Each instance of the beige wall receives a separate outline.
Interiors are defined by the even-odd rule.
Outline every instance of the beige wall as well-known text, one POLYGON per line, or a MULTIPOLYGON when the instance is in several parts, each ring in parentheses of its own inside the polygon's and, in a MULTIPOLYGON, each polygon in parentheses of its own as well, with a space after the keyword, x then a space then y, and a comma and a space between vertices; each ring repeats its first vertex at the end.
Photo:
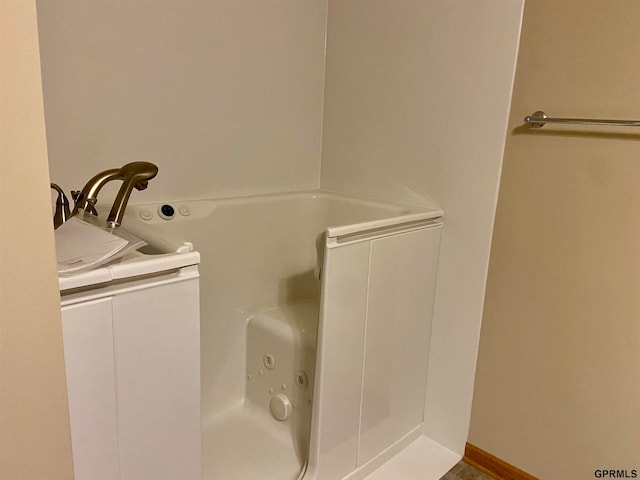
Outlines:
MULTIPOLYGON (((567 128, 548 125, 538 132, 511 131, 507 144, 494 235, 474 397, 470 442, 543 479, 583 480, 594 477, 595 468, 640 469, 640 163, 640 135, 637 130, 596 127, 567 128)), ((552 116, 578 116, 608 118, 640 118, 640 2, 633 0, 529 0, 526 5, 509 130, 518 129, 524 116, 540 108, 552 116)))
POLYGON ((523 2, 519 0, 330 0, 329 7, 321 185, 326 188, 386 199, 424 204, 431 200, 445 211, 430 353, 425 424, 426 434, 446 447, 461 453, 467 438, 476 358, 489 253, 519 36, 523 2))
MULTIPOLYGON (((81 188, 90 177, 101 170, 140 159, 158 164, 159 174, 146 191, 133 193, 132 203, 315 188, 319 183, 325 37, 327 0, 223 0, 205 1, 157 0, 97 1, 75 0, 37 0, 51 178, 68 190, 81 188)), ((115 190, 109 185, 100 197, 106 200, 115 190)))
POLYGON ((49 205, 49 185, 36 20, 35 2, 22 0, 0 0, 0 203, 3 207, 0 244, 0 479, 60 480, 73 478, 57 282, 54 260, 54 244, 49 205))

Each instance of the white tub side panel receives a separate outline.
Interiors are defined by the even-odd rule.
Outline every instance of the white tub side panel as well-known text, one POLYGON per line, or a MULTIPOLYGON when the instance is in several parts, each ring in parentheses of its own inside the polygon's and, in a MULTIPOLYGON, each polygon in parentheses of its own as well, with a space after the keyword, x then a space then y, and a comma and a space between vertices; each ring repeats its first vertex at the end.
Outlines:
POLYGON ((364 331, 370 246, 368 242, 328 250, 325 255, 323 279, 323 294, 321 306, 318 347, 321 364, 317 364, 315 390, 316 394, 312 432, 312 445, 310 450, 309 477, 319 480, 334 480, 342 478, 357 468, 360 407, 361 398, 364 331))
POLYGON ((73 461, 76 480, 119 480, 118 435, 116 417, 116 399, 112 320, 112 299, 108 297, 100 300, 62 307, 62 326, 72 445, 73 461))
POLYGON ((371 244, 371 257, 366 330, 359 458, 359 466, 365 464, 423 422, 424 402, 426 387, 429 341, 440 235, 441 228, 430 228, 375 240, 371 244))
POLYGON ((115 297, 113 303, 119 443, 122 480, 152 479, 157 480, 199 480, 201 476, 200 357, 198 279, 194 278, 185 281, 136 291, 115 297))

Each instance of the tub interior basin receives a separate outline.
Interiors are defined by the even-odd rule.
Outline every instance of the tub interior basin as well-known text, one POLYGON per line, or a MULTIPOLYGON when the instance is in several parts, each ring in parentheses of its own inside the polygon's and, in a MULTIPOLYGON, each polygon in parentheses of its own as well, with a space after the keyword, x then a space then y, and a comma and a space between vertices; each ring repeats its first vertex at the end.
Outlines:
POLYGON ((423 220, 440 218, 443 214, 442 210, 427 202, 422 206, 385 202, 320 190, 299 192, 196 200, 180 200, 161 203, 129 205, 122 227, 150 244, 140 250, 143 254, 156 255, 171 252, 183 252, 202 248, 196 240, 204 230, 213 235, 208 237, 214 242, 218 240, 214 235, 220 235, 221 231, 215 225, 223 225, 227 235, 238 236, 238 232, 245 232, 252 241, 270 236, 288 234, 293 224, 298 232, 312 232, 311 238, 324 231, 330 237, 355 234, 377 228, 423 220))

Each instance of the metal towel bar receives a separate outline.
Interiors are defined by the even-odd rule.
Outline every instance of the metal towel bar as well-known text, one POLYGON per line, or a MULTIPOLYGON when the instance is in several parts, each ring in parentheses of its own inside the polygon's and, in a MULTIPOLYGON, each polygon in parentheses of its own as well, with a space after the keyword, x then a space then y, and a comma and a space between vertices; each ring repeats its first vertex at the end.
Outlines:
POLYGON ((571 124, 590 125, 622 126, 640 126, 640 120, 617 120, 595 119, 560 118, 553 118, 549 117, 542 111, 537 111, 525 117, 524 122, 534 128, 541 128, 547 123, 571 124))

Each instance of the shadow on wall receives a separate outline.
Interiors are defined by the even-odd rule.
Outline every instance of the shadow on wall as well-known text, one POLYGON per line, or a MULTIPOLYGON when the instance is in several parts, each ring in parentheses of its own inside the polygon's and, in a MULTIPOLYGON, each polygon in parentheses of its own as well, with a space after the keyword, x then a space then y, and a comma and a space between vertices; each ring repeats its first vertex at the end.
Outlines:
POLYGON ((314 271, 311 269, 299 274, 283 278, 280 282, 278 288, 278 303, 280 304, 312 299, 317 300, 320 296, 320 282, 314 276, 314 271))

